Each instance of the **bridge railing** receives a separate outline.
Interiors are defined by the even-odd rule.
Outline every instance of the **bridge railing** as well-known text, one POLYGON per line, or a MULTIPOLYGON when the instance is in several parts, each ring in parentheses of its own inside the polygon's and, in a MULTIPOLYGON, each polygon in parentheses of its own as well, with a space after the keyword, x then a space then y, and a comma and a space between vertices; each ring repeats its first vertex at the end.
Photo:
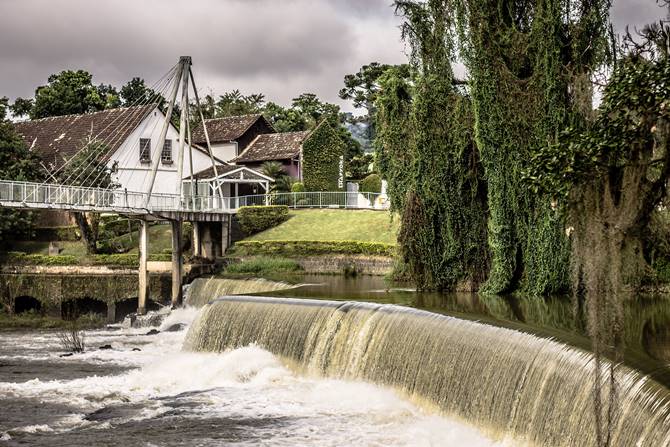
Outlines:
POLYGON ((147 193, 129 191, 122 189, 109 189, 62 185, 0 180, 0 201, 5 206, 32 208, 53 208, 66 210, 124 212, 143 213, 147 212, 176 211, 222 213, 235 211, 243 206, 287 205, 292 208, 340 208, 363 209, 388 209, 388 202, 385 195, 371 193, 345 192, 304 192, 276 193, 235 197, 203 196, 191 196, 181 197, 175 194, 155 193, 149 197, 147 193))
POLYGON ((292 192, 290 193, 274 193, 259 195, 251 195, 231 198, 231 208, 238 208, 242 206, 252 206, 285 205, 293 209, 304 208, 340 208, 363 209, 388 209, 389 204, 386 196, 378 193, 340 192, 292 192))

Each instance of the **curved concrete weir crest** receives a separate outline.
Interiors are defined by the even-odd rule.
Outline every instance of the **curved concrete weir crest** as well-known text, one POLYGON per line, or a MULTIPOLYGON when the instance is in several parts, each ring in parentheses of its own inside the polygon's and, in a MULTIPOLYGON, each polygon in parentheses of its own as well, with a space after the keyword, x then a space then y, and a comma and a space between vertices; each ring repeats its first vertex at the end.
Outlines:
MULTIPOLYGON (((504 438, 531 445, 582 446, 596 445, 593 394, 593 356, 589 353, 555 341, 508 329, 393 305, 313 300, 237 296, 218 299, 205 306, 186 337, 184 350, 223 352, 254 343, 296 365, 305 373, 355 380, 362 380, 393 387, 412 398, 438 407, 444 414, 465 420, 497 439, 504 438)), ((616 366, 615 372, 618 389, 619 413, 611 429, 612 446, 660 446, 670 444, 670 398, 665 388, 628 367, 616 366)))

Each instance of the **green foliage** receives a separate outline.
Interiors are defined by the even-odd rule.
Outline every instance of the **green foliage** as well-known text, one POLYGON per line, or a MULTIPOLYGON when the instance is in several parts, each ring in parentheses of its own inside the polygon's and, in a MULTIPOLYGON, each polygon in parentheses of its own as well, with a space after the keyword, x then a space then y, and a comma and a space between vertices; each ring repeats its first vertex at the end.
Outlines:
POLYGON ((344 189, 344 168, 345 149, 337 132, 328 121, 324 120, 310 135, 308 139, 303 143, 303 180, 307 191, 339 191, 344 189))
POLYGON ((371 174, 366 177, 359 183, 360 187, 359 191, 362 192, 381 193, 382 183, 381 177, 377 174, 371 174))
MULTIPOLYGON (((15 131, 13 125, 4 119, 7 103, 6 98, 0 104, 0 178, 5 180, 34 181, 41 179, 39 160, 35 154, 27 149, 21 137, 15 131)), ((33 216, 32 212, 2 209, 0 213, 0 240, 7 240, 12 237, 29 235, 32 229, 33 216)))
POLYGON ((237 242, 234 247, 234 253, 237 255, 265 255, 302 256, 332 254, 353 254, 387 256, 394 256, 396 249, 395 245, 376 242, 346 241, 288 241, 270 240, 266 241, 246 240, 237 242))
POLYGON ((63 227, 45 227, 35 228, 32 240, 41 241, 78 241, 81 236, 77 226, 67 226, 63 227))
POLYGON ((20 252, 8 252, 0 254, 0 262, 7 265, 30 265, 53 266, 59 266, 76 265, 80 262, 77 257, 69 255, 60 255, 52 256, 37 254, 28 254, 20 252))
POLYGON ((268 275, 268 274, 288 272, 296 272, 302 270, 302 267, 294 260, 276 257, 254 257, 254 258, 231 264, 226 267, 226 273, 237 274, 249 274, 257 276, 268 275))
POLYGON ((268 229, 274 227, 287 220, 289 216, 289 206, 279 205, 277 206, 257 206, 241 207, 238 212, 237 215, 243 233, 248 236, 268 229))
POLYGON ((306 191, 306 189, 303 183, 301 182, 295 182, 292 184, 291 191, 292 192, 297 193, 306 191))
POLYGON ((60 73, 49 76, 47 85, 36 88, 34 104, 29 114, 32 119, 71 114, 79 114, 103 110, 108 104, 108 96, 110 92, 103 86, 102 91, 93 85, 91 74, 83 70, 65 70, 60 73))
POLYGON ((352 179, 361 179, 371 173, 374 160, 373 154, 366 154, 354 157, 348 161, 347 166, 347 170, 346 174, 347 178, 352 179))
POLYGON ((162 106, 166 101, 162 96, 158 96, 158 94, 146 85, 144 80, 138 77, 135 77, 121 87, 119 94, 122 104, 126 107, 146 103, 150 101, 157 102, 162 106))
POLYGON ((410 186, 411 168, 413 161, 413 156, 411 148, 413 128, 410 117, 412 105, 413 87, 409 80, 398 69, 389 69, 380 80, 382 90, 377 99, 378 112, 376 120, 377 136, 375 143, 376 148, 375 163, 381 175, 388 183, 388 193, 392 211, 399 211, 403 209, 406 196, 410 186))
POLYGON ((398 240, 405 273, 409 275, 420 289, 453 290, 459 282, 469 282, 476 286, 482 282, 488 272, 488 253, 486 245, 486 218, 485 187, 474 138, 472 108, 470 101, 454 84, 451 62, 453 47, 450 39, 451 17, 447 2, 434 0, 428 2, 396 1, 397 11, 407 19, 402 27, 404 37, 411 44, 414 75, 412 84, 400 70, 390 70, 380 79, 383 90, 379 97, 377 164, 381 173, 389 182, 389 192, 393 209, 402 209, 402 222, 398 240))

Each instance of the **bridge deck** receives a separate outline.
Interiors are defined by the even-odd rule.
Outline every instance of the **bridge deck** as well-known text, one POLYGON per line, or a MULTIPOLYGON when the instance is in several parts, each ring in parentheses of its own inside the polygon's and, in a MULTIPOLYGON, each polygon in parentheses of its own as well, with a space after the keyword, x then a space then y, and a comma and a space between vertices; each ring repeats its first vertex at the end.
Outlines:
POLYGON ((0 208, 10 208, 32 210, 46 209, 68 211, 114 213, 150 219, 182 220, 189 221, 223 221, 226 215, 235 214, 241 206, 287 205, 292 208, 336 208, 359 209, 388 209, 388 204, 383 195, 370 193, 342 192, 317 192, 283 193, 234 197, 202 196, 186 197, 170 194, 134 192, 118 189, 114 190, 97 188, 0 180, 0 208))

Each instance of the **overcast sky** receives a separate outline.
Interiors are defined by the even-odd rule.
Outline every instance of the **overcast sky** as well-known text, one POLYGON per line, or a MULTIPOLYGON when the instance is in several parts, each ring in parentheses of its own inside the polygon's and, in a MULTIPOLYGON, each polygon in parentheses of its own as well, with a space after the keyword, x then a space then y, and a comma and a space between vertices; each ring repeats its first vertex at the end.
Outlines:
MULTIPOLYGON (((192 55, 195 75, 201 92, 219 94, 237 88, 246 94, 261 92, 270 100, 286 105, 302 92, 313 92, 324 100, 341 104, 344 110, 351 110, 351 106, 339 100, 337 94, 345 74, 356 72, 361 65, 374 61, 385 63, 406 62, 405 46, 400 40, 399 19, 394 16, 390 0, 46 0, 0 0, 0 97, 32 97, 37 86, 45 83, 48 76, 64 69, 85 69, 93 74, 95 83, 109 83, 119 86, 135 76, 143 77, 150 85, 159 78, 183 55, 192 55)), ((659 8, 654 0, 616 0, 612 15, 616 27, 622 30, 625 24, 640 25, 664 17, 667 11, 659 8)))

